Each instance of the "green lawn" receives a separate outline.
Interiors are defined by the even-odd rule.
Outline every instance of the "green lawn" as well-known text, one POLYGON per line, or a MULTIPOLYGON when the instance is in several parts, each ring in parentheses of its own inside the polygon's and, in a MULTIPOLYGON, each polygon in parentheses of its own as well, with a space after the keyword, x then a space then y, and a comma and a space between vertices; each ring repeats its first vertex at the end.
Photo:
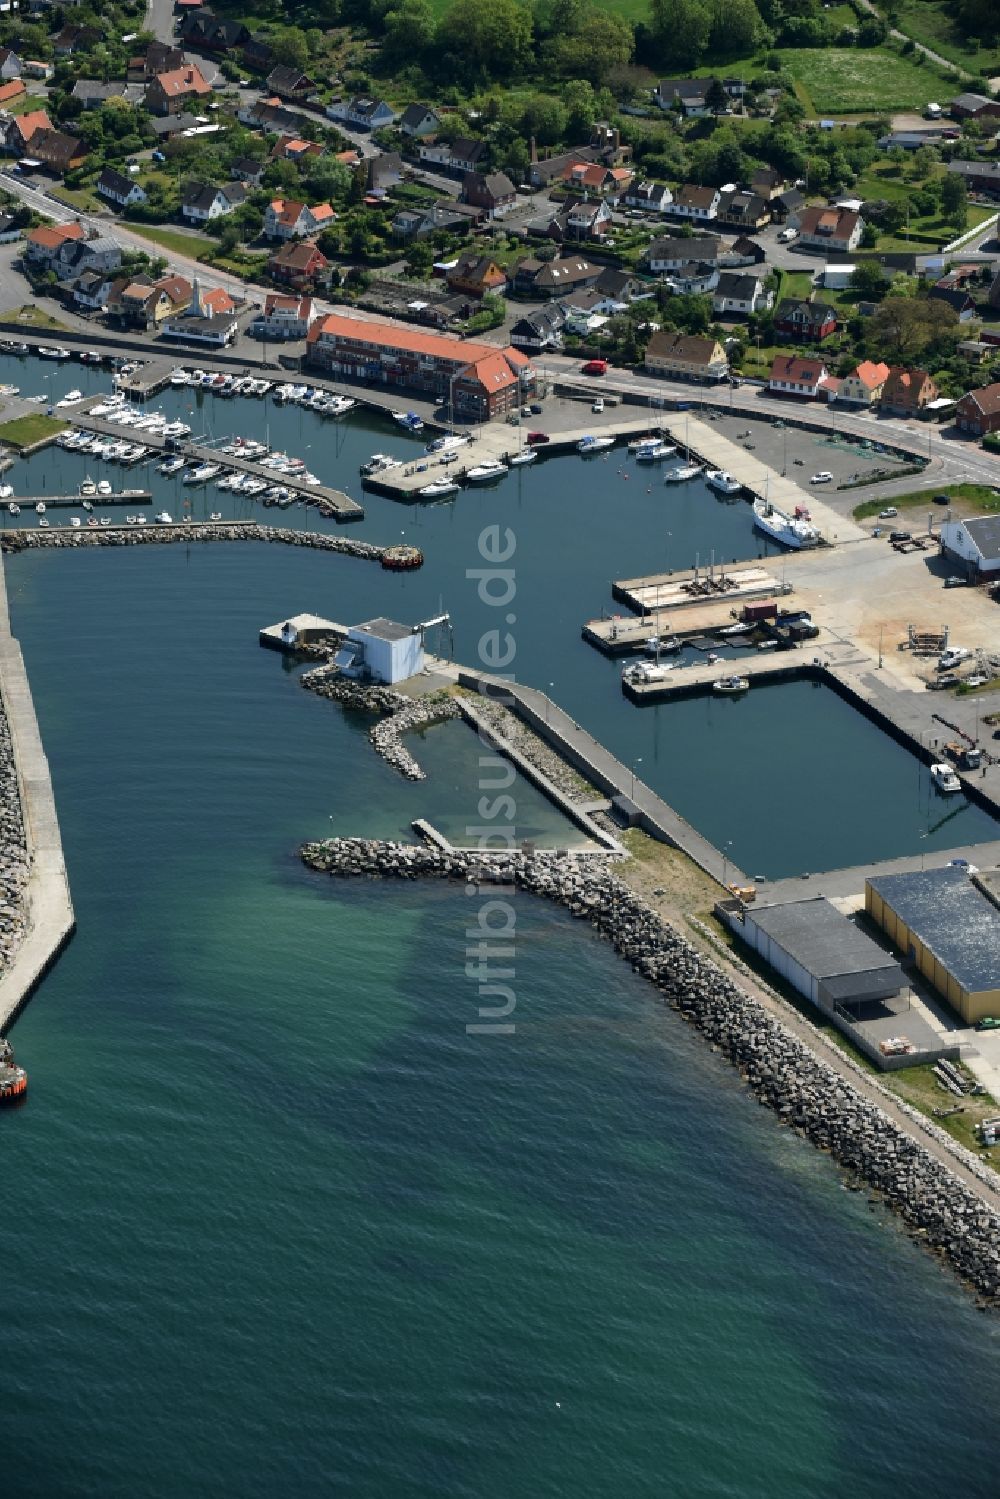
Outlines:
POLYGON ((69 423, 38 413, 11 420, 5 423, 0 423, 0 443, 10 447, 22 448, 30 446, 47 437, 53 436, 66 429, 69 423))
MULTIPOLYGON (((859 178, 852 191, 864 199, 885 199, 891 202, 908 203, 924 183, 942 175, 945 169, 937 164, 926 179, 913 180, 909 175, 909 162, 900 166, 884 160, 876 163, 859 178)), ((912 250, 916 253, 932 250, 950 242, 958 236, 953 225, 934 214, 926 218, 911 214, 908 233, 905 227, 898 234, 880 236, 877 248, 883 251, 901 251, 912 250)), ((972 228, 992 216, 997 209, 970 203, 968 213, 968 229, 972 228)))
POLYGON ((218 247, 217 242, 206 236, 194 233, 189 234, 167 227, 129 221, 128 226, 134 233, 175 254, 199 260, 207 253, 213 253, 218 247))
POLYGON ((808 300, 813 290, 813 272, 805 270, 797 271, 780 270, 779 274, 780 278, 780 284, 776 297, 776 301, 788 298, 803 300, 808 300))
POLYGON ((68 331, 68 325, 34 304, 25 304, 18 308, 13 308, 0 311, 0 321, 9 322, 16 322, 22 325, 53 331, 68 331))
POLYGON ((898 15, 898 29, 973 74, 979 75, 984 67, 989 67, 996 73, 1000 73, 1000 46, 987 47, 977 50, 970 46, 968 40, 958 28, 949 12, 949 0, 896 0, 898 15))
MULTIPOLYGON (((777 49, 785 69, 794 82, 795 92, 810 117, 868 115, 885 111, 918 109, 947 95, 950 85, 943 80, 941 70, 931 63, 918 64, 886 46, 872 49, 844 48, 777 49)), ((762 71, 759 58, 726 64, 724 72, 748 78, 762 71)), ((719 70, 702 67, 701 74, 719 70)))
MULTIPOLYGON (((1000 513, 1000 498, 991 487, 971 484, 947 485, 947 492, 954 500, 963 502, 972 509, 984 513, 1000 513)), ((946 492, 943 486, 940 491, 924 489, 899 496, 893 496, 889 502, 898 509, 916 508, 934 510, 933 497, 936 492, 946 492)), ((859 504, 852 512, 855 519, 862 519, 876 515, 886 504, 886 500, 876 499, 859 504)))

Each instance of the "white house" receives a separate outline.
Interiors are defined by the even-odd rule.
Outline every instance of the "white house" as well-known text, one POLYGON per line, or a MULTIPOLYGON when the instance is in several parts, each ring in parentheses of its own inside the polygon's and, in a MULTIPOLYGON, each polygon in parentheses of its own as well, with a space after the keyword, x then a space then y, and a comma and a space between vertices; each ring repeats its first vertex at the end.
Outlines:
POLYGON ((815 399, 829 374, 822 360, 792 355, 778 355, 773 362, 768 383, 769 391, 781 394, 802 396, 815 399))
POLYGON ((665 285, 676 295, 696 295, 714 291, 719 281, 720 273, 714 265, 701 262, 690 262, 681 266, 664 278, 665 285))
POLYGON ((655 239, 650 245, 647 257, 650 270, 658 274, 676 270, 694 260, 705 263, 714 263, 719 257, 720 241, 715 237, 679 236, 655 239))
POLYGON ((232 212, 246 201, 246 190, 242 183, 234 181, 221 186, 200 182, 190 183, 185 189, 181 205, 182 216, 191 223, 206 223, 232 212))
POLYGON ((356 96, 348 100, 340 100, 329 106, 326 111, 328 117, 355 128, 370 130, 392 125, 397 117, 391 107, 382 99, 369 96, 356 96))
POLYGON ((250 333, 264 340, 279 340, 300 339, 306 336, 312 317, 312 298, 288 294, 267 293, 262 311, 250 326, 250 333))
POLYGON ((977 517, 959 521, 950 520, 943 523, 940 532, 940 541, 945 554, 965 565, 972 575, 980 577, 1000 577, 1000 515, 977 517))
POLYGON ((268 238, 285 241, 318 233, 332 224, 336 216, 331 206, 325 203, 310 207, 304 203, 296 200, 274 199, 265 210, 264 233, 268 238))
POLYGON ((693 222, 709 222, 717 217, 721 200, 721 195, 719 189, 693 184, 683 184, 677 191, 670 209, 671 214, 693 222))
POLYGON ((125 207, 146 202, 147 196, 145 191, 136 181, 111 167, 105 167, 98 180, 96 187, 98 194, 119 207, 125 207))
POLYGON ((727 271, 719 275, 713 297, 713 311, 717 316, 748 315, 771 309, 774 303, 774 293, 765 287, 761 279, 752 275, 727 271))
POLYGON ((399 121, 400 133, 412 138, 418 138, 434 134, 440 127, 440 119, 432 107, 422 103, 412 103, 406 107, 399 121))
POLYGON ((0 81, 8 82, 21 77, 22 71, 22 63, 20 57, 7 47, 0 47, 0 81))
POLYGON ((669 210, 673 202, 673 195, 669 187, 664 184, 650 181, 633 182, 624 195, 624 205, 648 212, 663 213, 669 210))
POLYGON ((419 631, 378 616, 367 622, 349 629, 345 646, 336 659, 342 671, 372 679, 382 683, 393 684, 416 675, 424 668, 425 660, 422 637, 419 631))

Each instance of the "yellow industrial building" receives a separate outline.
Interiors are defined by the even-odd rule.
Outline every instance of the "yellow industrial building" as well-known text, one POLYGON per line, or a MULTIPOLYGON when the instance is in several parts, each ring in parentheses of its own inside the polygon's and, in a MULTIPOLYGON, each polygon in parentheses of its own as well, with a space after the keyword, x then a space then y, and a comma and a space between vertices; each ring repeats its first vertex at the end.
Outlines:
POLYGON ((906 961, 914 963, 922 975, 967 1022, 973 1023, 987 1016, 1000 1016, 1000 910, 964 868, 951 867, 875 877, 866 880, 865 909, 873 921, 885 932, 906 961))

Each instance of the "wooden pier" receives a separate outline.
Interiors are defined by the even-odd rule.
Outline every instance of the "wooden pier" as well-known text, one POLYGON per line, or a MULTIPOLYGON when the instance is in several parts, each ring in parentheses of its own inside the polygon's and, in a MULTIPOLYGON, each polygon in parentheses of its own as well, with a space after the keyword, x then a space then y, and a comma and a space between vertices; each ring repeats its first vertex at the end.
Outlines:
MULTIPOLYGON (((34 496, 19 496, 11 501, 19 506, 22 513, 30 509, 34 510, 39 504, 44 505, 46 509, 57 507, 82 507, 85 500, 94 508, 127 505, 149 505, 152 501, 152 492, 147 489, 135 489, 104 494, 93 493, 89 494, 57 495, 42 494, 34 496)), ((5 519, 12 518, 7 507, 2 512, 5 519)))
POLYGON ((282 485, 301 499, 306 499, 317 506, 321 513, 340 522, 364 519, 364 507, 340 491, 326 486, 309 485, 301 478, 262 467, 261 463, 228 453, 220 453, 217 448, 186 439, 166 438, 162 434, 122 427, 102 417, 95 417, 88 412, 81 412, 72 419, 75 426, 99 435, 127 441, 134 431, 133 439, 165 456, 177 455, 190 463, 212 463, 231 471, 238 471, 267 480, 269 485, 282 485))

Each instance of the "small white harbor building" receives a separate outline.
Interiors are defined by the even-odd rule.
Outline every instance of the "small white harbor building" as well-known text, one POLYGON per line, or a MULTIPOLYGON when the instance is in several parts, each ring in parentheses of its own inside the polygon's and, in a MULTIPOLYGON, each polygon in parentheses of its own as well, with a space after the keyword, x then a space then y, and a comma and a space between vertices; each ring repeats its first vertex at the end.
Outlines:
POLYGON ((380 616, 367 622, 350 628, 345 643, 336 660, 346 674, 358 676, 387 684, 394 684, 417 674, 425 668, 425 655, 421 628, 402 625, 380 616))

